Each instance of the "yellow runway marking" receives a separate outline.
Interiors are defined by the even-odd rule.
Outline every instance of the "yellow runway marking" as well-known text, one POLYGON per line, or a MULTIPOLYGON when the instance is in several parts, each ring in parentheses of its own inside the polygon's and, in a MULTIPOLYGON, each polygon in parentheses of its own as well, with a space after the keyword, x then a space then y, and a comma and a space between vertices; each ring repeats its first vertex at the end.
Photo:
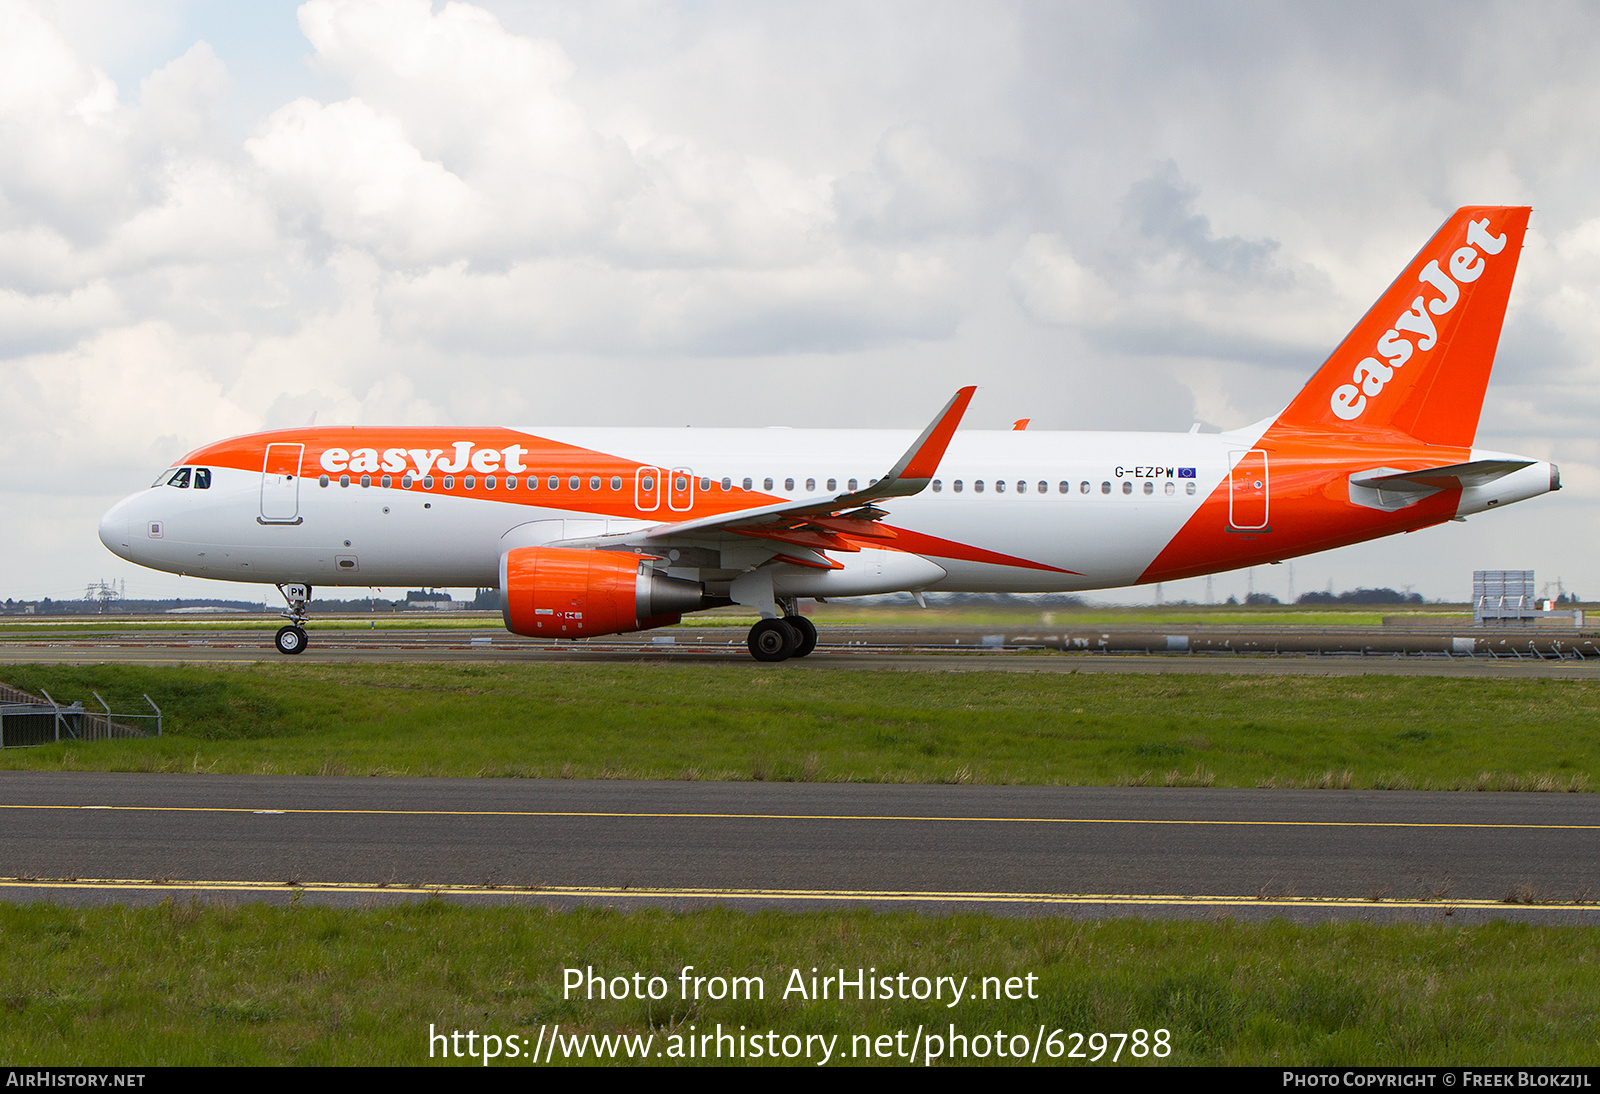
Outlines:
POLYGON ((295 892, 332 895, 479 896, 546 898, 769 901, 948 902, 952 903, 1204 907, 1234 907, 1474 910, 1503 909, 1600 911, 1596 903, 1515 904, 1485 899, 1414 900, 1326 897, 1275 897, 1162 894, 1089 894, 1022 892, 819 890, 690 887, 502 886, 447 884, 385 884, 330 882, 186 881, 177 880, 0 878, 0 890, 35 890, 209 892, 291 895, 295 892))
POLYGON ((242 807, 206 807, 27 804, 0 804, 0 810, 59 810, 272 815, 573 818, 578 819, 700 819, 713 820, 924 822, 951 823, 1094 825, 1150 825, 1232 827, 1440 829, 1538 830, 1545 831, 1600 831, 1600 824, 1542 824, 1475 822, 1422 822, 1111 818, 799 814, 579 811, 328 809, 281 809, 242 807))

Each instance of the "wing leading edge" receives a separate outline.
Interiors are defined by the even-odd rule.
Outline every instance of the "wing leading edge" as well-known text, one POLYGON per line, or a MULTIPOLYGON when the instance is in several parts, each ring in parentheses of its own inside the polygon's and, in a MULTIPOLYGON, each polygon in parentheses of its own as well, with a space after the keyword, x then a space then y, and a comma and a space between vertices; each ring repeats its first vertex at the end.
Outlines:
POLYGON ((697 519, 653 526, 643 531, 559 542, 562 547, 648 546, 731 534, 771 542, 779 552, 777 560, 820 569, 838 569, 841 565, 822 553, 829 550, 850 553, 861 550, 850 538, 859 538, 887 545, 897 534, 878 522, 888 513, 873 503, 880 500, 917 495, 928 486, 977 388, 971 385, 960 389, 884 476, 860 490, 829 496, 816 496, 697 519))

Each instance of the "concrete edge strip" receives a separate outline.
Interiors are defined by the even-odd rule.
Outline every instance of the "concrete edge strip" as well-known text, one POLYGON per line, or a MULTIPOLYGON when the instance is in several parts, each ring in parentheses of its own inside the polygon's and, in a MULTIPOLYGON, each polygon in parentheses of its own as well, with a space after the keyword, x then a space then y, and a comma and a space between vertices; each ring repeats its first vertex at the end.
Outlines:
POLYGON ((469 810, 422 810, 265 808, 205 806, 0 804, 0 810, 131 811, 186 813, 228 813, 254 815, 307 815, 501 817, 658 820, 665 819, 859 822, 915 822, 1012 824, 1205 826, 1226 827, 1458 829, 1574 831, 1600 831, 1600 824, 1553 824, 1466 822, 1334 821, 1211 819, 1022 817, 919 815, 864 815, 655 812, 469 810))
POLYGON ((1166 894, 1090 894, 1015 892, 803 890, 691 887, 511 886, 447 884, 327 882, 193 881, 158 879, 90 879, 0 878, 0 890, 54 890, 144 892, 206 892, 292 895, 297 892, 329 895, 474 896, 517 897, 527 899, 573 898, 594 899, 697 900, 1011 904, 1208 907, 1260 907, 1318 909, 1499 910, 1600 912, 1600 902, 1524 903, 1483 899, 1380 899, 1349 897, 1276 897, 1166 894))

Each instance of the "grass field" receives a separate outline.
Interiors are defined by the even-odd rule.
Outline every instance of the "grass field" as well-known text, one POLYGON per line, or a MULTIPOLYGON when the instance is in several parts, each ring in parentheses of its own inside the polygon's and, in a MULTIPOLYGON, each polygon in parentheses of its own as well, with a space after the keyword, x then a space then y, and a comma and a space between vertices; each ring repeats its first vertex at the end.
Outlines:
POLYGON ((1054 1043, 1071 1052, 1073 1034, 1168 1031, 1170 1057, 1134 1059, 1124 1044, 1123 1064, 1593 1064, 1600 1035, 1600 930, 1503 924, 1470 927, 1031 920, 819 912, 806 914, 549 912, 538 909, 468 909, 429 902, 377 909, 168 904, 141 910, 0 906, 0 1057, 15 1065, 428 1064, 429 1029, 534 1038, 557 1023, 565 1037, 627 1033, 653 1036, 649 1057, 721 1027, 737 1034, 834 1038, 832 1063, 860 1063, 868 1035, 904 1065, 917 1028, 967 1036, 968 1063, 1015 1063, 993 1056, 993 1036, 1063 1032, 1054 1043), (813 969, 871 969, 879 976, 968 977, 970 995, 956 1008, 935 1001, 782 997, 795 968, 808 984, 813 969), (563 969, 571 965, 607 976, 660 975, 667 998, 652 1002, 564 998, 563 969), (679 970, 689 964, 703 977, 761 977, 763 999, 681 1000, 679 970), (1017 978, 1019 1000, 975 998, 983 977, 1017 978))
MULTIPOLYGON (((460 907, 432 901, 363 909, 173 902, 145 909, 0 905, 0 1058, 16 1065, 428 1064, 428 1029, 495 1034, 502 1053, 559 1031, 593 1063, 594 1036, 651 1036, 649 1053, 669 1053, 721 1026, 773 1044, 832 1051, 831 1061, 909 1063, 918 1028, 966 1037, 967 1063, 1016 1063, 993 1055, 997 1031, 1057 1051, 1115 1049, 1089 1035, 1168 1030, 1172 1055, 1133 1063, 1286 1065, 1592 1064, 1600 1050, 1600 927, 1492 926, 1407 925, 1059 920, 873 913, 614 912, 460 907), (815 968, 983 980, 1035 977, 1035 998, 942 1002, 783 998, 792 971, 815 968), (563 998, 564 967, 660 977, 672 992, 657 1002, 563 998), (761 977, 762 1000, 679 1000, 676 976, 685 964, 706 975, 761 977)), ((1600 684, 1569 681, 1501 681, 1390 677, 1195 677, 817 670, 797 665, 322 665, 286 663, 236 667, 13 666, 6 682, 63 699, 151 695, 167 714, 164 737, 0 751, 5 768, 368 774, 1586 789, 1600 766, 1600 684)))
POLYGON ((149 694, 167 715, 162 739, 48 745, 0 752, 3 768, 268 773, 775 780, 1582 790, 1600 777, 1600 684, 1580 681, 1410 678, 880 672, 816 669, 795 665, 314 665, 293 663, 234 667, 16 666, 4 670, 8 683, 64 700, 149 694))
MULTIPOLYGON (((1470 620, 1471 610, 1460 605, 1333 607, 1191 605, 1054 607, 1017 604, 918 607, 908 599, 904 602, 803 604, 806 612, 821 626, 946 627, 972 626, 1033 627, 1204 625, 1243 627, 1379 627, 1385 617, 1412 619, 1424 627, 1470 620)), ((120 631, 275 630, 285 622, 276 612, 129 616, 12 616, 0 618, 0 639, 24 640, 41 635, 87 635, 120 631)), ((331 630, 502 630, 499 612, 396 612, 320 614, 313 611, 313 627, 331 630)), ((749 626, 759 617, 743 608, 725 607, 685 617, 679 628, 749 626)))

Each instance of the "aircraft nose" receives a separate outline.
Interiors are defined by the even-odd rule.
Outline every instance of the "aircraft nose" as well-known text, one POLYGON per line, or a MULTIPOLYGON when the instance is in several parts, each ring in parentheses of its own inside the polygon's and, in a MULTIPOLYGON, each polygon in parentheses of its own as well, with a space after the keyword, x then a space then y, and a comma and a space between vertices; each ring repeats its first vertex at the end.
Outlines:
POLYGON ((132 562, 132 539, 131 532, 134 522, 133 506, 137 495, 124 499, 115 505, 103 515, 99 523, 99 536, 103 544, 113 553, 132 562))

